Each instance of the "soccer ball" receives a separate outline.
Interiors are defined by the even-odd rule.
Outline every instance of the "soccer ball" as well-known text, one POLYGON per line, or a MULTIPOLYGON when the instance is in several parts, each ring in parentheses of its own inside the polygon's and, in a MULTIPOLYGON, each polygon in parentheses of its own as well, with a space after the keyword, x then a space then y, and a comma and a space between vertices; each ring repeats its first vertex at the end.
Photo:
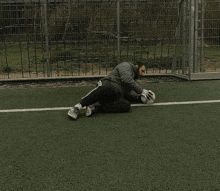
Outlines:
POLYGON ((151 99, 147 101, 147 105, 148 103, 149 105, 154 103, 154 102, 156 98, 156 96, 154 92, 150 91, 152 95, 151 97, 153 97, 151 99))

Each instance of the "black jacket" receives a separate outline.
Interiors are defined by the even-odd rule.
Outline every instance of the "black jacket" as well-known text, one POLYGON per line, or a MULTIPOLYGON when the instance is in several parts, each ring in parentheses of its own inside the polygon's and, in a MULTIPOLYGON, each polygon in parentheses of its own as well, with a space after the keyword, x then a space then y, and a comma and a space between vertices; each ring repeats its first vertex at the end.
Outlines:
POLYGON ((119 88, 121 88, 121 91, 125 93, 126 92, 131 92, 132 90, 138 94, 141 94, 143 89, 143 88, 134 80, 138 78, 138 72, 139 72, 137 67, 131 63, 127 62, 123 62, 118 65, 107 75, 106 79, 111 80, 111 81, 116 83, 120 85, 116 87, 119 88))

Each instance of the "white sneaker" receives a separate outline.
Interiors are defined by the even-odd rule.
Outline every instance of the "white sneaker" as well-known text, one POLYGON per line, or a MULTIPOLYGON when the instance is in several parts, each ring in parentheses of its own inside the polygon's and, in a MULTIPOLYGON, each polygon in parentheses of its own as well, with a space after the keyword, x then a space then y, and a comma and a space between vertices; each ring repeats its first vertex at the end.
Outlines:
POLYGON ((77 119, 80 111, 79 108, 75 107, 74 107, 68 111, 68 116, 69 116, 75 120, 77 119))
POLYGON ((95 110, 95 106, 93 105, 89 105, 91 106, 86 107, 86 110, 85 115, 88 117, 92 115, 92 114, 95 110))

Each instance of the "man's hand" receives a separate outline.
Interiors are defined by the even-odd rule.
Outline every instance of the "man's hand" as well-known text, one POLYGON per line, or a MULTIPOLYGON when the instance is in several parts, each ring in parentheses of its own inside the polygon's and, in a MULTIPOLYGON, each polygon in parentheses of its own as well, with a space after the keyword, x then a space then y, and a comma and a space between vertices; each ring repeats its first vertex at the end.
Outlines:
POLYGON ((150 90, 143 89, 142 93, 141 94, 141 99, 144 104, 145 104, 153 98, 154 93, 150 90))

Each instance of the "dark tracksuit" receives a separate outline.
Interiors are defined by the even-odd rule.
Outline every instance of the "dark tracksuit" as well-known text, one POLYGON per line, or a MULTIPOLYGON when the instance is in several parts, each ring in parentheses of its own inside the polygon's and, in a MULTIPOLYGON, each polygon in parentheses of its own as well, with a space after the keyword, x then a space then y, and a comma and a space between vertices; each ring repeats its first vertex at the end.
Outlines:
POLYGON ((127 62, 123 62, 116 66, 109 74, 109 75, 98 82, 98 84, 95 89, 94 89, 90 92, 84 97, 82 98, 81 102, 80 102, 83 107, 91 105, 95 103, 99 102, 100 106, 99 108, 100 112, 125 112, 129 111, 131 102, 141 102, 140 95, 142 92, 142 87, 134 80, 138 78, 138 75, 139 69, 131 63, 127 62), (137 92, 135 93, 137 94, 132 94, 131 91, 137 92))

